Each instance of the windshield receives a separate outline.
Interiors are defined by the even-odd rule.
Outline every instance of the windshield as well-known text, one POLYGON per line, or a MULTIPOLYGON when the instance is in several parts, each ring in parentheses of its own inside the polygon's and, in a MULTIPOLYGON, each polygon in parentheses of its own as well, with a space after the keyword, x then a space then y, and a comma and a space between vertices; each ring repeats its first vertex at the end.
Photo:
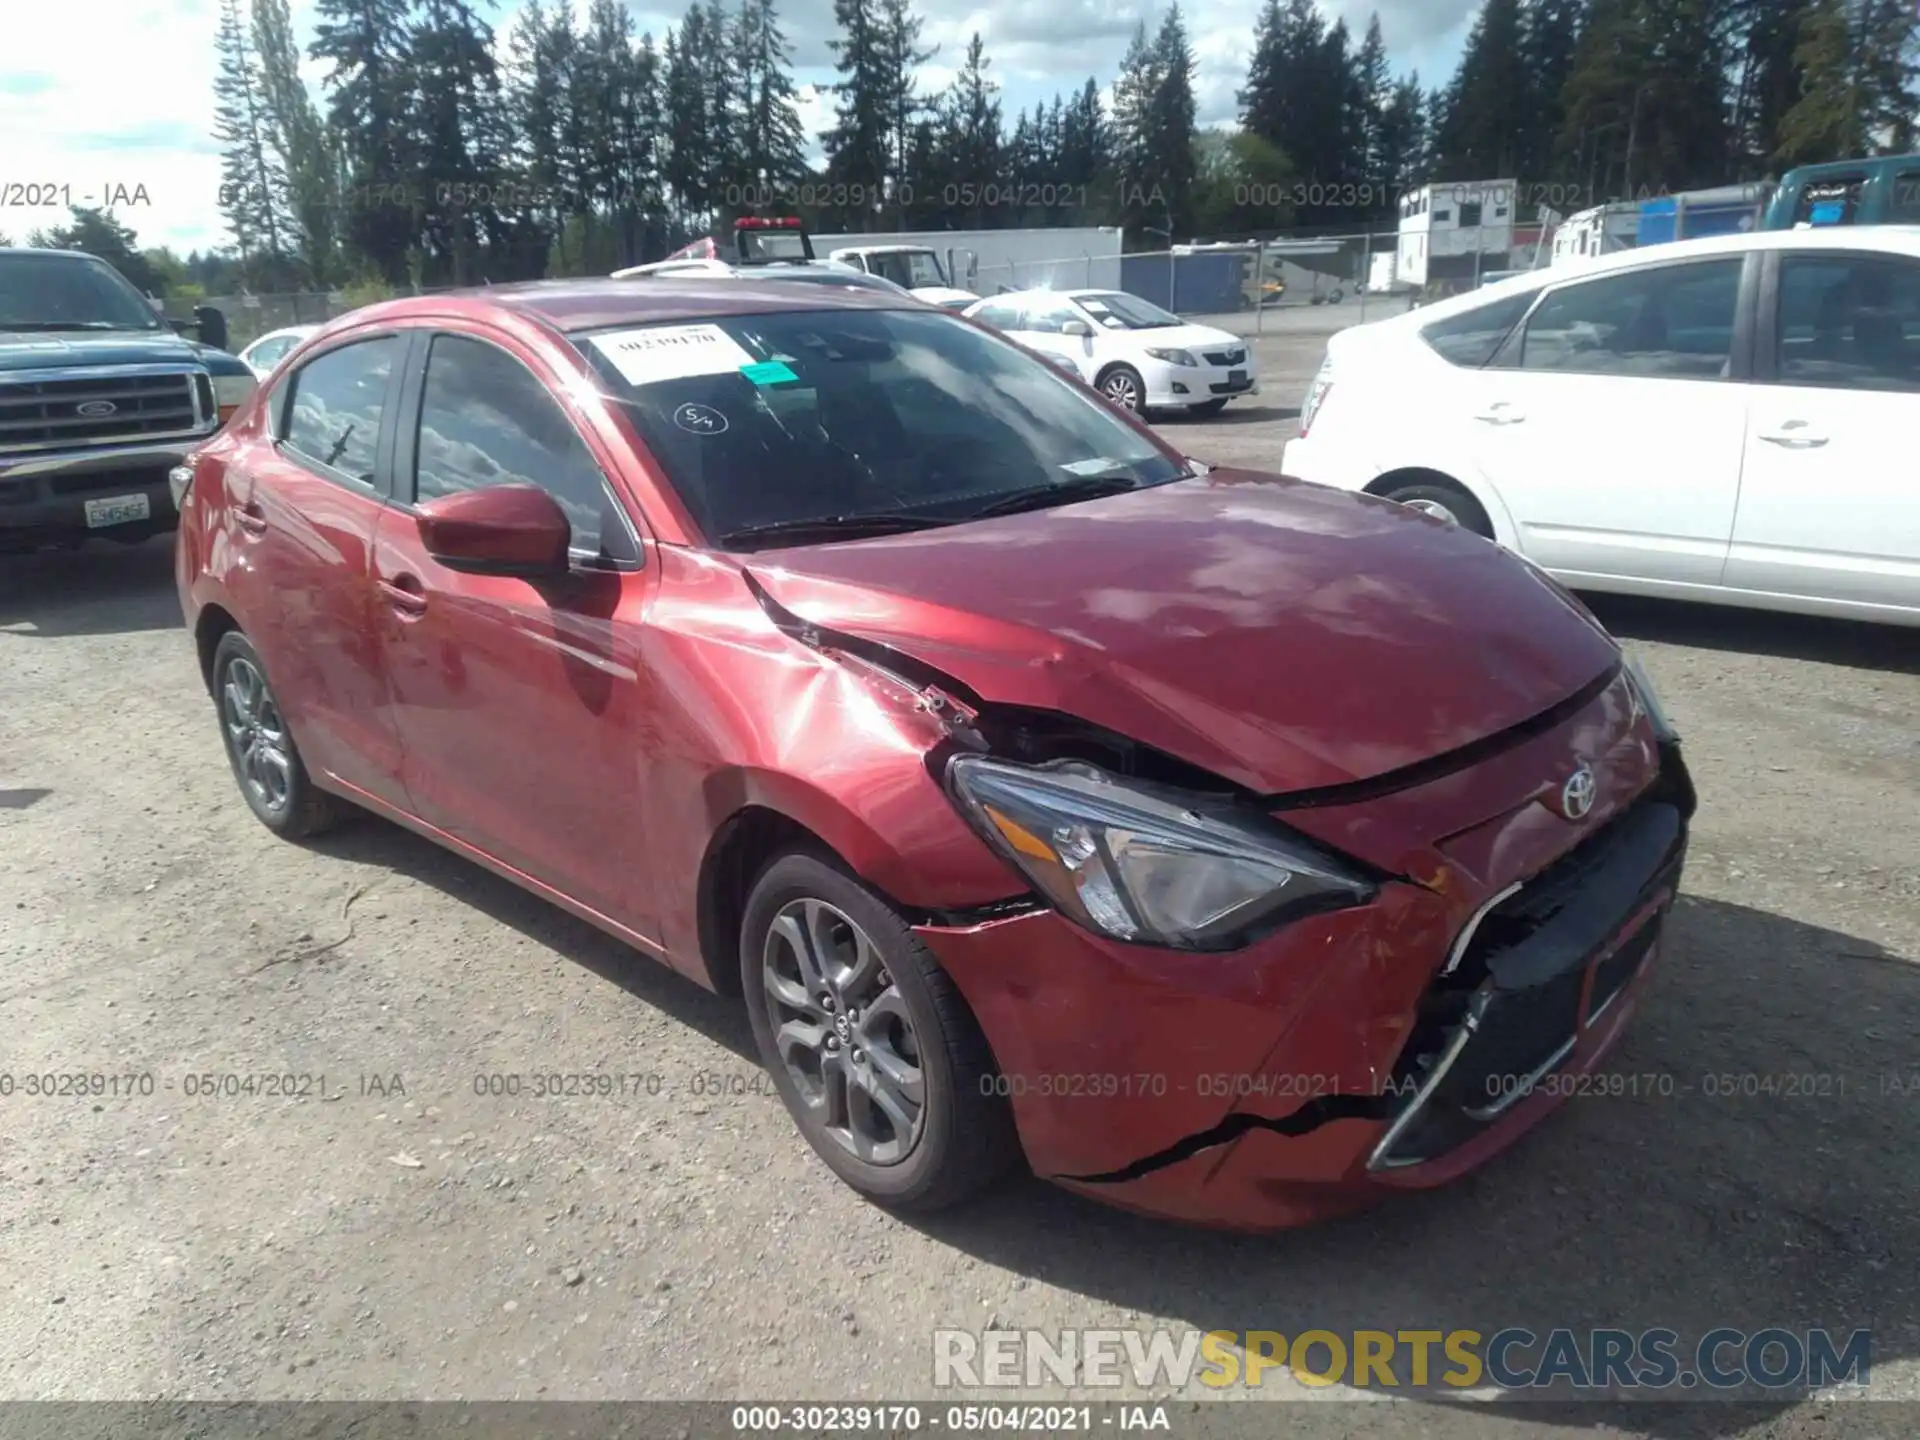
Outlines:
POLYGON ((1183 466, 1048 364, 965 321, 936 310, 846 310, 720 317, 709 321, 628 328, 573 337, 630 416, 705 535, 715 542, 744 530, 829 518, 888 516, 934 524, 963 520, 1017 492, 1038 491, 1042 505, 1057 484, 1064 499, 1084 498, 1089 481, 1110 479, 1116 488, 1163 483, 1185 474, 1183 466))
POLYGON ((152 331, 163 327, 155 312, 134 287, 104 262, 57 252, 0 254, 0 329, 49 331, 81 329, 152 331))
POLYGON ((948 287, 947 277, 937 257, 932 251, 915 250, 909 251, 870 253, 865 258, 869 271, 908 289, 924 287, 948 287))
POLYGON ((1153 329, 1182 326, 1184 322, 1179 317, 1132 295, 1120 292, 1075 295, 1075 301, 1105 327, 1115 329, 1153 329))

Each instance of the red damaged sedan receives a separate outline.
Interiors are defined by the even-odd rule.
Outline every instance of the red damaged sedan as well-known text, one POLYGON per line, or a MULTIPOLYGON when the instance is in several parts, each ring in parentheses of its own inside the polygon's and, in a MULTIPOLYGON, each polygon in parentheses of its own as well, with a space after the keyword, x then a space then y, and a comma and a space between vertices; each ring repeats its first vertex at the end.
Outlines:
POLYGON ((305 343, 231 425, 174 476, 182 503, 177 576, 234 775, 258 819, 294 839, 359 810, 397 821, 548 898, 746 1007, 765 1063, 806 1140, 857 1191, 903 1209, 957 1202, 1017 1164, 1085 1194, 1156 1215, 1251 1229, 1298 1223, 1398 1189, 1443 1184, 1514 1140, 1567 1090, 1540 1078, 1591 1070, 1621 1034, 1660 952, 1695 800, 1677 742, 1645 678, 1579 604, 1529 564, 1471 534, 1387 502, 1191 461, 1058 370, 965 320, 885 295, 764 281, 561 282, 386 303, 347 316, 305 343))

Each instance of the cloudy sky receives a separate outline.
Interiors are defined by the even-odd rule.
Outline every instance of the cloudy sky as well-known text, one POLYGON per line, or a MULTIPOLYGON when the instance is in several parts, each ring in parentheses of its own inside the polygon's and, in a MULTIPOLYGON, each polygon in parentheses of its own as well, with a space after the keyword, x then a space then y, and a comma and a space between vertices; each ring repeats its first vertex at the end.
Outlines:
MULTIPOLYGON (((182 251, 225 243, 215 205, 219 159, 210 136, 217 0, 12 0, 0 65, 0 234, 21 244, 30 230, 66 219, 65 205, 119 202, 117 212, 145 244, 168 244, 182 251)), ((1133 27, 1142 17, 1155 23, 1165 6, 1150 0, 973 0, 970 11, 926 2, 926 39, 941 49, 921 75, 926 91, 944 87, 974 31, 982 33, 1007 114, 1093 77, 1109 85, 1133 27)), ((1323 12, 1346 18, 1357 37, 1377 9, 1396 71, 1418 68, 1427 84, 1446 78, 1456 61, 1477 0, 1320 0, 1323 12)), ((1189 0, 1185 7, 1198 58, 1201 123, 1230 122, 1250 47, 1254 0, 1189 0)), ((796 78, 806 87, 831 81, 831 0, 786 0, 781 15, 795 52, 796 78)), ((660 0, 628 0, 638 28, 662 36, 685 6, 654 9, 660 0)), ((518 0, 479 1, 478 8, 500 29, 510 25, 518 0)), ((805 117, 816 132, 831 109, 827 96, 809 90, 805 117)), ((294 0, 296 22, 310 29, 312 0, 294 0)))

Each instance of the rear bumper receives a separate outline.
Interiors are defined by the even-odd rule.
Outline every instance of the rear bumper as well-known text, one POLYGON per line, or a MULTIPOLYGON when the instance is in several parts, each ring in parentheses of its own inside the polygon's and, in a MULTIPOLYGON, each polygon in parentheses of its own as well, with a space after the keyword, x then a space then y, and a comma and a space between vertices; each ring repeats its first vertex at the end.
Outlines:
POLYGON ((1279 1229, 1354 1209, 1397 1191, 1445 1185, 1509 1146, 1573 1092, 1572 1078, 1596 1069, 1624 1032, 1665 945, 1663 930, 1683 868, 1691 789, 1677 751, 1668 751, 1656 784, 1563 855, 1522 864, 1519 890, 1495 883, 1462 895, 1404 882, 1389 883, 1370 906, 1306 920, 1233 955, 1181 954, 1104 942, 1046 911, 963 930, 920 930, 981 1019, 1032 1168, 1072 1190, 1139 1213, 1241 1230, 1279 1229))
POLYGON ((87 538, 133 539, 175 529, 179 521, 167 481, 168 471, 211 435, 206 435, 152 444, 106 447, 56 454, 0 457, 0 550, 33 548, 43 544, 71 543, 87 538), (148 517, 104 526, 88 525, 87 501, 135 494, 147 497, 148 517))

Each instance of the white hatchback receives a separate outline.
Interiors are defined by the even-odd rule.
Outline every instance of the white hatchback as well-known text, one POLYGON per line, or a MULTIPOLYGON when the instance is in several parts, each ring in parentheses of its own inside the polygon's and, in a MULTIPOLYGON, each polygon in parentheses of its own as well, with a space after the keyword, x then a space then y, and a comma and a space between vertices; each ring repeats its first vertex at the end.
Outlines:
POLYGON ((1280 468, 1297 478, 1391 498, 1497 539, 1571 586, 1920 625, 1920 321, 1920 227, 1877 227, 1722 236, 1636 250, 1521 276, 1429 307, 1336 334, 1302 406, 1300 437, 1286 445, 1280 468))
POLYGON ((1198 415, 1218 414, 1232 398, 1259 392, 1258 368, 1245 339, 1230 332, 1191 323, 1125 291, 1081 290, 1031 290, 997 295, 971 306, 963 313, 1002 332, 1032 350, 1070 362, 1084 380, 1121 406, 1132 411, 1179 410, 1198 415))
POLYGON ((296 347, 322 327, 316 324, 307 324, 274 330, 257 338, 241 351, 238 356, 261 380, 271 374, 281 360, 296 347))

